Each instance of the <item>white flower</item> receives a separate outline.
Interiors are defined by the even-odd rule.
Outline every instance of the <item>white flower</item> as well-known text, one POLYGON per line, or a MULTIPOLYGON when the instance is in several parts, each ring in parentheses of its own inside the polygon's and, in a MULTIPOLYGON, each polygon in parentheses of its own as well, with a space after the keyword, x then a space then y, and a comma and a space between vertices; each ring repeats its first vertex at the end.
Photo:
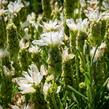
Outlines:
POLYGON ((30 24, 34 24, 35 22, 35 16, 36 18, 35 13, 32 12, 32 13, 27 16, 27 20, 30 24))
POLYGON ((15 14, 15 16, 17 12, 18 13, 24 6, 22 2, 21 4, 21 0, 20 0, 13 2, 9 2, 8 6, 8 10, 11 14, 15 14))
POLYGON ((67 18, 66 23, 70 30, 75 30, 73 31, 77 30, 77 26, 75 22, 74 23, 74 19, 68 19, 67 18))
POLYGON ((35 88, 32 86, 36 86, 39 85, 41 81, 43 78, 43 77, 45 74, 43 67, 41 65, 40 72, 38 69, 36 65, 35 64, 31 64, 29 67, 28 72, 23 72, 23 77, 19 77, 14 79, 13 82, 15 81, 19 86, 19 89, 22 91, 20 92, 24 94, 27 93, 34 93, 35 92, 35 88))
POLYGON ((33 12, 27 16, 27 20, 26 20, 25 24, 31 24, 31 26, 35 27, 36 31, 38 28, 39 24, 40 23, 36 22, 36 16, 34 12, 33 12))
POLYGON ((79 19, 77 21, 77 27, 79 31, 80 31, 86 32, 86 28, 87 29, 89 24, 88 19, 83 19, 85 20, 79 19))
POLYGON ((54 21, 50 20, 49 22, 43 22, 43 26, 42 24, 43 30, 44 32, 55 31, 60 31, 58 30, 62 29, 62 23, 60 21, 56 20, 54 21))
POLYGON ((39 46, 48 46, 53 45, 53 46, 62 44, 63 38, 64 40, 64 34, 62 30, 61 32, 59 31, 55 32, 48 32, 44 33, 41 35, 41 39, 39 40, 35 40, 31 43, 35 44, 39 46))
POLYGON ((43 87, 43 91, 46 96, 51 85, 51 83, 49 83, 45 82, 43 87))
POLYGON ((33 87, 32 84, 24 84, 23 81, 22 83, 20 79, 18 84, 17 82, 18 86, 19 84, 19 89, 20 89, 22 94, 30 93, 34 93, 36 91, 33 87))
POLYGON ((100 13, 98 9, 93 10, 93 9, 89 10, 85 10, 85 13, 89 20, 92 21, 99 21, 101 17, 100 13))
POLYGON ((87 27, 88 29, 88 23, 89 25, 88 19, 83 19, 85 20, 79 19, 77 19, 75 23, 74 19, 68 19, 67 18, 66 23, 70 30, 77 31, 75 30, 86 32, 87 27))

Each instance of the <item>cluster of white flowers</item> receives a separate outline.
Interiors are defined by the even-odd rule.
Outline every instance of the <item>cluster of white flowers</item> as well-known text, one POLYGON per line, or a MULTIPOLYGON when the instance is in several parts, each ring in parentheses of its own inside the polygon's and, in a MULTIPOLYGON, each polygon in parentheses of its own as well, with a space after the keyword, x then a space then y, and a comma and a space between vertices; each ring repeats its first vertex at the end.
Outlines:
POLYGON ((46 73, 45 69, 43 65, 40 67, 40 72, 38 69, 36 65, 35 64, 31 64, 29 67, 28 72, 23 72, 23 77, 19 77, 12 80, 15 82, 19 85, 19 89, 20 89, 22 94, 29 93, 33 93, 37 90, 35 90, 35 86, 39 85, 41 83, 41 79, 42 80, 44 75, 46 75, 46 73))
POLYGON ((20 1, 22 0, 16 0, 13 2, 11 1, 8 3, 9 2, 5 0, 0 0, 0 16, 5 15, 5 14, 8 15, 10 16, 5 16, 6 17, 10 17, 11 16, 12 19, 14 16, 17 16, 17 13, 21 11, 20 10, 24 7, 24 4, 20 1), (5 4, 9 3, 8 4, 9 5, 5 5, 5 4))
MULTIPOLYGON (((99 2, 100 1, 94 0, 89 0, 88 2, 87 0, 88 6, 86 10, 84 10, 84 12, 86 16, 87 18, 88 16, 89 21, 94 21, 98 22, 98 21, 102 20, 106 19, 105 20, 109 18, 108 16, 109 14, 108 8, 109 10, 109 4, 108 0, 104 0, 102 3, 102 9, 106 11, 101 12, 98 6, 99 2)), ((82 6, 84 4, 86 6, 85 2, 86 1, 82 0, 82 4, 83 2, 82 6)))
POLYGON ((87 18, 83 20, 81 19, 77 19, 75 23, 74 19, 68 19, 67 18, 66 23, 70 30, 77 31, 78 30, 79 31, 86 32, 88 27, 88 25, 89 23, 87 18))
POLYGON ((59 24, 57 20, 55 21, 51 21, 47 23, 43 22, 44 26, 42 26, 44 31, 41 35, 41 39, 39 40, 34 40, 32 43, 39 46, 54 46, 62 44, 62 43, 64 39, 64 33, 62 24, 59 22, 59 24))

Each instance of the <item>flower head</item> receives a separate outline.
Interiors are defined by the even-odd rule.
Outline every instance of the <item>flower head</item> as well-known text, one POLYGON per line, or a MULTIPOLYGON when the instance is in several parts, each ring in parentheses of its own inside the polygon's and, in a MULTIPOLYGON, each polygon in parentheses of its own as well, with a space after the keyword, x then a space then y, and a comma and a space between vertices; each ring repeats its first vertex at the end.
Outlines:
POLYGON ((77 30, 77 26, 75 22, 74 23, 74 19, 68 19, 67 18, 66 23, 70 30, 75 30, 73 31, 77 30))
POLYGON ((99 21, 101 17, 100 13, 98 9, 92 10, 94 9, 88 9, 90 10, 85 10, 85 13, 89 20, 92 21, 99 21))
POLYGON ((83 19, 85 20, 79 19, 77 19, 75 23, 74 19, 68 19, 67 18, 66 23, 70 30, 77 31, 78 30, 79 31, 86 32, 86 30, 88 26, 89 22, 88 23, 88 19, 83 19))
POLYGON ((53 21, 51 20, 48 22, 43 22, 43 26, 42 27, 44 32, 57 31, 59 31, 62 27, 62 23, 57 20, 53 21))
POLYGON ((42 80, 44 75, 45 75, 44 69, 41 65, 40 72, 38 69, 36 65, 35 64, 31 64, 29 67, 28 72, 23 72, 23 77, 19 77, 14 79, 13 81, 15 81, 19 86, 20 91, 21 89, 21 93, 25 94, 26 93, 34 93, 36 91, 34 87, 35 86, 39 85, 41 81, 42 80))
POLYGON ((20 0, 13 2, 9 2, 8 6, 8 10, 11 14, 15 14, 15 16, 17 12, 18 13, 24 6, 22 2, 21 4, 21 0, 20 0))
POLYGON ((41 39, 39 40, 35 40, 31 43, 35 44, 39 46, 48 46, 53 45, 53 46, 62 44, 63 38, 64 40, 64 34, 62 30, 61 32, 59 31, 55 32, 48 32, 44 33, 41 35, 41 39))
POLYGON ((35 13, 32 12, 32 13, 27 16, 27 20, 30 24, 34 24, 35 22, 35 16, 36 18, 35 13))

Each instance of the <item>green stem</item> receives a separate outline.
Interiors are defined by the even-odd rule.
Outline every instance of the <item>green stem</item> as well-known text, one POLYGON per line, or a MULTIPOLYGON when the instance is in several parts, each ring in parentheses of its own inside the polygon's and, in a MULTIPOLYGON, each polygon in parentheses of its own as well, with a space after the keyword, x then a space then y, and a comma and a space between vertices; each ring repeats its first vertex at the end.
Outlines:
POLYGON ((64 9, 65 15, 65 17, 68 18, 72 18, 73 17, 74 18, 75 17, 74 12, 75 8, 77 8, 79 3, 79 0, 64 0, 64 7, 65 11, 64 9))
POLYGON ((6 35, 6 27, 4 26, 6 26, 4 21, 4 17, 1 17, 0 22, 0 26, 1 24, 0 29, 0 48, 4 48, 6 45, 7 38, 6 35))
POLYGON ((93 68, 87 56, 87 71, 85 75, 85 79, 87 90, 86 89, 86 94, 88 98, 89 103, 88 104, 89 109, 94 109, 94 95, 95 91, 93 87, 94 85, 93 71, 93 68))
POLYGON ((73 86, 74 86, 74 80, 72 72, 72 60, 67 60, 69 61, 63 62, 62 66, 63 64, 63 73, 65 85, 67 88, 68 85, 73 86))
POLYGON ((77 31, 70 31, 70 49, 71 53, 74 53, 75 54, 76 50, 75 52, 76 48, 76 43, 77 31))
POLYGON ((55 79, 58 80, 61 74, 62 70, 62 58, 60 50, 57 46, 55 47, 51 47, 49 50, 49 52, 48 57, 49 55, 48 60, 48 66, 49 64, 48 69, 49 74, 54 74, 55 79))
POLYGON ((50 0, 42 0, 42 6, 44 18, 45 17, 49 19, 51 16, 51 11, 50 0))

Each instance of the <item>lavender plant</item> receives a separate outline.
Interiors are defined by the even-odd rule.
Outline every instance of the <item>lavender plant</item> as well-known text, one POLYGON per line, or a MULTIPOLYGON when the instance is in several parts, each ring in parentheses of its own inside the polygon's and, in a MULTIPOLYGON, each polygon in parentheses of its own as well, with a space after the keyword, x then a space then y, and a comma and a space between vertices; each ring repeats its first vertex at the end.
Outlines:
POLYGON ((31 1, 23 0, 0 0, 0 109, 108 109, 109 101, 109 49, 109 28, 109 0, 44 0, 29 0, 31 1))

